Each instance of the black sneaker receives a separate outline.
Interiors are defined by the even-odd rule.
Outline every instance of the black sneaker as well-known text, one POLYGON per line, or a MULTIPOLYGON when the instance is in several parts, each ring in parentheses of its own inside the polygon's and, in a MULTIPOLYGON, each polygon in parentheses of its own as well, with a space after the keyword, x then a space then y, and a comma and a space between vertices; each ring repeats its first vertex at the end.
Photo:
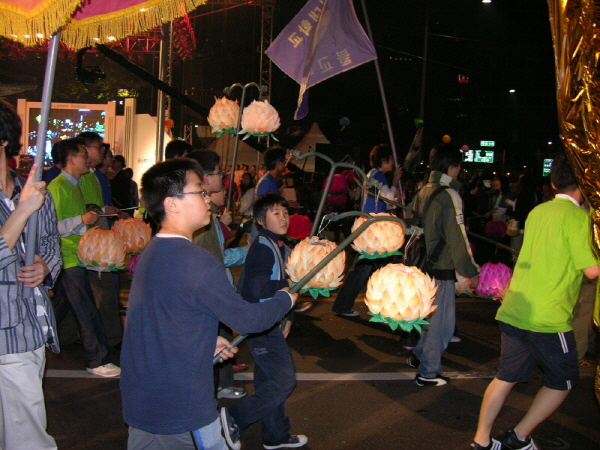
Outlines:
POLYGON ((423 376, 417 373, 417 374, 414 380, 415 384, 419 386, 441 386, 445 385, 449 383, 450 379, 439 374, 436 376, 429 378, 423 376))
POLYGON ((263 444, 264 449, 269 450, 281 449, 290 448, 297 448, 302 447, 307 444, 308 440, 307 436, 301 435, 290 435, 288 441, 280 444, 275 445, 271 445, 263 444))
POLYGON ((406 361, 406 362, 410 367, 418 369, 418 368, 420 364, 420 360, 414 356, 410 356, 406 361))
POLYGON ((503 449, 512 450, 538 450, 531 436, 528 436, 525 441, 520 440, 516 435, 512 428, 493 439, 501 443, 503 449))
POLYGON ((228 446, 233 450, 241 450, 240 434, 240 430, 238 426, 230 415, 225 407, 222 407, 220 413, 220 418, 224 436, 228 446))
POLYGON ((353 310, 350 311, 345 313, 336 313, 338 316, 350 318, 359 316, 359 313, 353 310))
POLYGON ((470 444, 470 450, 506 450, 506 449, 500 442, 493 438, 492 439, 491 437, 490 442, 487 446, 481 446, 481 445, 474 442, 470 444))

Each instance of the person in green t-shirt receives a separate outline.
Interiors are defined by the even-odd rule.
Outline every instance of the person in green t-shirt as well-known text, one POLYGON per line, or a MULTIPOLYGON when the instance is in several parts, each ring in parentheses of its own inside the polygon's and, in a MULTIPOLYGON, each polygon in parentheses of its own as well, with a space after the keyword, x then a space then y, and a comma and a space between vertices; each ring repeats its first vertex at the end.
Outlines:
POLYGON ((590 279, 598 278, 599 269, 590 244, 591 233, 589 216, 580 207, 583 197, 565 154, 560 154, 554 159, 551 170, 552 187, 558 192, 554 200, 542 204, 533 209, 527 219, 523 244, 508 291, 496 316, 501 330, 501 355, 498 373, 485 392, 480 411, 477 431, 471 446, 472 450, 508 448, 514 450, 532 450, 536 448, 530 433, 562 404, 569 392, 579 381, 576 346, 571 322, 583 275, 590 279), (544 370, 544 385, 539 391, 524 418, 513 428, 494 438, 490 438, 493 424, 512 388, 519 382, 527 382, 536 360, 544 370))

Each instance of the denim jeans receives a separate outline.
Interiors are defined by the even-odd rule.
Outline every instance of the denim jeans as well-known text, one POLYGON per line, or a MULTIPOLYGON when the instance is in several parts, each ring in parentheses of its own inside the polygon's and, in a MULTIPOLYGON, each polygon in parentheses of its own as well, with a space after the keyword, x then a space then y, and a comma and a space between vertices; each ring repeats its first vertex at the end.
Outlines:
POLYGON ((454 331, 455 323, 455 281, 451 280, 436 280, 436 284, 438 288, 437 294, 433 304, 438 306, 429 319, 429 325, 424 327, 424 330, 414 350, 414 354, 421 361, 417 372, 425 377, 434 377, 438 375, 442 372, 441 356, 446 349, 454 331))
POLYGON ((221 428, 220 419, 216 419, 214 422, 197 430, 179 434, 169 435, 153 434, 133 427, 129 427, 129 432, 127 450, 163 450, 167 449, 188 450, 229 450, 221 433, 221 428))
POLYGON ((255 393, 229 408, 228 411, 239 427, 243 430, 253 423, 262 419, 263 443, 267 445, 276 445, 287 441, 290 436, 289 431, 291 427, 289 419, 285 414, 285 401, 293 390, 296 384, 296 376, 290 350, 278 324, 270 330, 260 334, 251 335, 248 340, 248 345, 252 353, 255 364, 254 381, 255 393))
POLYGON ((84 356, 87 368, 95 368, 108 363, 108 344, 101 316, 96 306, 93 293, 88 278, 87 269, 80 267, 72 267, 67 269, 63 269, 57 281, 52 303, 57 323, 64 319, 70 309, 72 310, 76 320, 80 338, 84 348, 84 356))

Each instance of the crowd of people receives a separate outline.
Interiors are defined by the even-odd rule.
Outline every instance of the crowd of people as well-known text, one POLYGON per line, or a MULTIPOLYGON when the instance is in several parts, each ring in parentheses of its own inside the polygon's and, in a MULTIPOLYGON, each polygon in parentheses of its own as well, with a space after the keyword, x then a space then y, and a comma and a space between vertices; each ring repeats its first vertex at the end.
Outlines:
MULTIPOLYGON (((19 177, 8 167, 7 160, 19 152, 21 131, 20 119, 10 105, 0 101, 0 307, 0 447, 12 449, 56 449, 54 439, 47 434, 42 385, 46 346, 58 353, 57 324, 72 310, 83 347, 87 371, 100 377, 120 376, 124 418, 129 427, 128 449, 241 449, 240 432, 257 421, 262 423, 262 445, 267 450, 304 447, 308 436, 293 433, 285 408, 297 380, 287 337, 291 330, 297 294, 291 294, 284 264, 291 251, 285 240, 290 224, 290 210, 311 215, 301 193, 286 199, 286 189, 295 189, 287 151, 277 146, 264 152, 264 168, 241 166, 224 173, 219 155, 209 150, 197 150, 177 139, 166 145, 166 160, 151 167, 141 179, 141 199, 156 232, 138 260, 132 282, 124 332, 119 319, 119 277, 109 273, 91 274, 78 264, 76 253, 79 240, 90 226, 111 227, 110 218, 125 217, 140 204, 122 156, 113 156, 97 134, 87 133, 59 142, 53 150, 54 166, 43 174, 47 183, 19 177), (233 333, 247 334, 254 365, 254 394, 232 384, 236 349, 231 344, 233 333), (40 212, 34 265, 25 265, 25 223, 35 211, 40 212), (121 345, 121 368, 109 362, 109 347, 121 345), (236 183, 233 211, 226 209, 226 191, 229 183, 236 183), (231 407, 217 409, 217 398, 241 399, 231 407), (244 265, 237 284, 228 269, 244 265), (249 245, 240 245, 244 232, 249 232, 249 245), (240 226, 231 231, 234 211, 240 226), (218 371, 213 371, 213 358, 218 360, 218 371)), ((501 176, 494 179, 487 193, 477 177, 466 183, 460 177, 463 161, 460 149, 445 143, 432 150, 428 173, 417 180, 395 165, 391 147, 381 144, 371 150, 369 176, 384 185, 385 196, 407 206, 396 210, 380 197, 376 188, 362 189, 356 174, 345 173, 328 203, 332 210, 360 209, 367 213, 391 212, 406 218, 421 217, 429 262, 425 270, 437 280, 436 308, 422 334, 410 345, 412 353, 407 363, 416 369, 414 382, 419 386, 445 386, 452 381, 443 374, 441 358, 455 332, 455 273, 471 278, 473 288, 478 282, 479 265, 468 239, 468 228, 508 242, 521 253, 514 264, 514 277, 497 315, 502 335, 499 372, 486 390, 471 450, 534 450, 532 431, 558 408, 578 381, 578 367, 587 349, 573 329, 573 311, 582 305, 583 279, 596 280, 599 269, 590 245, 590 224, 576 180, 564 154, 555 157, 550 180, 556 196, 545 199, 525 175, 512 188, 501 176), (544 383, 524 418, 509 431, 491 438, 492 426, 514 384, 528 380, 536 360, 544 369, 544 383), (493 221, 505 223, 502 234, 490 235, 493 221)), ((393 259, 355 260, 331 309, 340 318, 355 317, 354 301, 373 271, 393 259)), ((592 313, 577 316, 589 334, 592 313)))

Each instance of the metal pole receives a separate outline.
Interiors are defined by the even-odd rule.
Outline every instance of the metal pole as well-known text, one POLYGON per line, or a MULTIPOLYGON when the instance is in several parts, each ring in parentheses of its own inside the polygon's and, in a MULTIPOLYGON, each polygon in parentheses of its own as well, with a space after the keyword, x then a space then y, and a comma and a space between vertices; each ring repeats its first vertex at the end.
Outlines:
MULTIPOLYGON (((47 59, 42 95, 41 116, 37 134, 35 163, 37 163, 37 169, 35 174, 30 174, 36 182, 40 181, 42 174, 47 136, 46 135, 51 105, 51 101, 60 37, 60 29, 52 37, 50 41, 47 59)), ((34 259, 37 249, 36 250, 38 222, 38 212, 36 211, 28 220, 26 231, 26 256, 25 265, 29 266, 34 263, 34 259)), ((23 287, 23 294, 24 298, 33 298, 33 289, 23 287)))
POLYGON ((428 20, 429 8, 428 10, 429 1, 427 0, 426 3, 425 29, 423 49, 422 71, 421 90, 419 118, 424 121, 425 100, 426 80, 427 59, 428 43, 428 20))
MULTIPOLYGON (((159 89, 157 99, 157 127, 156 146, 155 157, 157 163, 164 159, 164 126, 166 115, 165 116, 166 94, 161 90, 159 89)), ((168 63, 169 31, 169 25, 167 24, 161 27, 162 34, 160 46, 159 61, 159 79, 164 82, 167 78, 166 75, 168 63)))
MULTIPOLYGON (((390 142, 390 145, 392 149, 395 164, 396 168, 398 164, 398 160, 392 126, 385 93, 380 69, 377 58, 374 61, 383 105, 384 109, 390 142)), ((366 7, 365 0, 361 0, 363 11, 365 18, 366 25, 369 38, 374 47, 374 42, 369 21, 366 7)))

